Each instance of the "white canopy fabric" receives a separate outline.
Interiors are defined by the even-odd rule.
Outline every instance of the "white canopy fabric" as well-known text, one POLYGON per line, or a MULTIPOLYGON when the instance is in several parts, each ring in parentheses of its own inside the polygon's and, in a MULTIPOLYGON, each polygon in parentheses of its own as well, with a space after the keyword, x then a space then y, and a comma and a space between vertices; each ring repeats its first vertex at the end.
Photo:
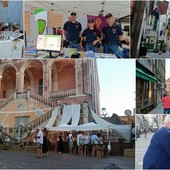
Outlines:
POLYGON ((73 1, 69 0, 65 1, 32 1, 27 0, 24 4, 39 8, 45 9, 49 11, 55 11, 59 13, 64 14, 68 16, 70 15, 70 12, 76 12, 78 16, 89 15, 95 15, 95 16, 102 12, 104 16, 108 13, 111 13, 116 17, 120 18, 130 15, 130 1, 128 0, 119 1, 113 0, 115 1, 108 0, 102 1, 104 0, 94 1, 81 0, 73 1))
POLYGON ((72 119, 71 125, 73 126, 77 126, 80 118, 80 105, 65 105, 63 111, 63 115, 61 121, 59 125, 59 127, 64 125, 62 124, 66 124, 69 123, 70 119, 72 119))
POLYGON ((52 127, 55 121, 58 114, 58 107, 57 107, 52 111, 52 115, 50 119, 46 125, 45 127, 48 129, 52 127))
POLYGON ((112 129, 114 130, 125 139, 128 140, 130 140, 131 131, 131 127, 128 125, 116 125, 106 121, 100 117, 95 113, 91 110, 91 113, 96 123, 92 122, 87 123, 82 125, 78 125, 78 124, 80 117, 80 104, 79 106, 75 105, 73 105, 69 107, 67 106, 63 106, 65 107, 61 123, 60 124, 58 127, 51 127, 50 130, 55 131, 74 131, 72 130, 81 131, 79 130, 84 131, 101 130, 105 130, 112 129), (75 122, 70 125, 67 124, 69 121, 71 117, 73 118, 72 121, 75 118, 75 122), (67 117, 68 111, 69 113, 69 119, 65 117, 67 117), (74 118, 72 116, 75 114, 74 118), (79 108, 79 113, 78 111, 79 108), (76 116, 77 114, 77 118, 76 116))

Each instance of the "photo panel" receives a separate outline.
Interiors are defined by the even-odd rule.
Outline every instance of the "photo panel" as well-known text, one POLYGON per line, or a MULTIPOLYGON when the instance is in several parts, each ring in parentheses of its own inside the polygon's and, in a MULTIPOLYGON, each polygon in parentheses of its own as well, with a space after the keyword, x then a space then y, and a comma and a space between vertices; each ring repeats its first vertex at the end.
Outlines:
POLYGON ((170 58, 170 14, 169 16, 170 6, 169 1, 154 1, 151 0, 147 1, 131 1, 131 53, 131 57, 134 58, 153 58, 151 59, 158 58, 170 58))
MULTIPOLYGON (((52 164, 51 168, 68 168, 71 166, 81 168, 107 168, 105 167, 127 168, 134 169, 135 165, 135 72, 135 60, 121 60, 103 59, 97 60, 81 59, 77 60, 71 59, 24 59, 2 60, 1 58, 0 63, 1 82, 0 80, 0 124, 2 148, 7 149, 10 155, 17 159, 23 157, 35 162, 35 156, 42 157, 49 163, 42 166, 39 164, 27 164, 27 161, 22 163, 23 168, 48 168, 48 164, 57 156, 61 155, 68 159, 72 158, 72 162, 68 162, 63 165, 63 160, 57 160, 57 164, 52 164), (49 155, 39 155, 40 151, 36 153, 36 143, 35 138, 39 133, 36 132, 39 127, 45 134, 47 133, 49 155), (81 143, 79 139, 81 135, 86 136, 88 140, 82 145, 78 145, 81 143), (76 164, 78 158, 80 161, 87 162, 85 166, 81 164, 76 164), (88 165, 89 158, 94 160, 88 165), (16 151, 14 157, 12 150, 16 151), (62 141, 62 147, 58 144, 62 141), (101 163, 97 164, 100 158, 101 163), (44 128, 48 129, 45 132, 44 128), (73 142, 70 144, 70 139, 73 142), (108 158, 110 161, 108 164, 108 158)), ((12 168, 17 168, 22 164, 18 163, 17 165, 9 164, 5 167, 12 168)), ((7 159, 6 151, 1 152, 4 156, 7 159)))
POLYGON ((23 11, 23 5, 24 7, 23 1, 15 1, 9 0, 11 1, 1 1, 0 4, 0 58, 9 59, 13 58, 18 59, 19 59, 23 58, 24 44, 25 46, 24 38, 24 34, 23 11))

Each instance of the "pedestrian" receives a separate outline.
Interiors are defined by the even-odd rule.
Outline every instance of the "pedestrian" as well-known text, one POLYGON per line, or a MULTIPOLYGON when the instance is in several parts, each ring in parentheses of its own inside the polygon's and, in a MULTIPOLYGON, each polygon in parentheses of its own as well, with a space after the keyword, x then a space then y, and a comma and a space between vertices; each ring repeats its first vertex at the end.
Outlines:
POLYGON ((63 29, 63 35, 65 38, 69 43, 69 47, 72 48, 77 48, 78 51, 79 49, 80 37, 81 35, 82 27, 81 23, 80 23, 76 21, 77 15, 75 12, 72 12, 70 15, 69 21, 65 22, 63 29))
POLYGON ((43 154, 47 156, 48 154, 48 132, 46 128, 44 128, 43 133, 43 145, 42 150, 43 154))
POLYGON ((164 120, 164 126, 155 133, 152 138, 149 146, 144 156, 143 163, 143 169, 170 169, 170 115, 166 115, 165 119, 164 120))
POLYGON ((144 138, 147 138, 147 129, 145 127, 143 131, 144 135, 144 138))
POLYGON ((106 53, 110 53, 110 52, 116 55, 117 55, 118 51, 118 47, 119 41, 122 41, 123 39, 123 35, 122 37, 123 33, 121 28, 117 23, 116 25, 115 19, 111 13, 108 13, 106 16, 106 20, 107 24, 102 28, 103 38, 104 38, 103 41, 103 52, 106 53))
POLYGON ((165 96, 160 100, 163 104, 163 113, 166 114, 170 114, 170 98, 168 93, 165 93, 165 96))
POLYGON ((70 133, 67 137, 67 140, 69 144, 69 153, 72 153, 73 151, 73 136, 71 131, 70 133))
POLYGON ((43 133, 40 129, 36 129, 37 135, 36 134, 37 144, 37 158, 42 158, 42 153, 43 139, 43 133))
POLYGON ((80 130, 77 136, 77 144, 78 154, 83 155, 83 148, 84 142, 83 141, 84 139, 81 131, 80 130))
POLYGON ((97 28, 96 30, 95 24, 93 19, 88 19, 88 28, 83 31, 81 40, 80 45, 83 49, 82 43, 84 40, 85 44, 85 52, 87 51, 89 51, 93 50, 92 51, 97 53, 99 50, 99 49, 101 42, 101 34, 99 30, 97 28))
POLYGON ((91 137, 91 140, 92 144, 99 144, 100 143, 100 139, 98 138, 100 138, 100 134, 98 132, 97 134, 93 134, 91 137))
POLYGON ((63 142, 62 136, 60 134, 58 144, 58 150, 59 154, 63 152, 64 151, 63 142))

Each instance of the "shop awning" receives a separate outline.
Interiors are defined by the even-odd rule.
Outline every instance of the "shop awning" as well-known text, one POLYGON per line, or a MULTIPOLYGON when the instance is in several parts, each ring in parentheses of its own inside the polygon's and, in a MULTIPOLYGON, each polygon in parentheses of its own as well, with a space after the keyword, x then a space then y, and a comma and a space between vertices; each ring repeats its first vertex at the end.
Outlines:
POLYGON ((158 81, 158 79, 145 70, 142 69, 138 67, 136 67, 136 76, 143 79, 150 81, 154 82, 152 83, 157 83, 158 81))

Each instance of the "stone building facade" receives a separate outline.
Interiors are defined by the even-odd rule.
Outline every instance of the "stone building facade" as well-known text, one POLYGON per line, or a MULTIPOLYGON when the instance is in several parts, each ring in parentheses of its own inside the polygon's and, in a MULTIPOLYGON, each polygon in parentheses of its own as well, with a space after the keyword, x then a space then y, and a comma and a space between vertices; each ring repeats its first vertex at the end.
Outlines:
POLYGON ((44 59, 40 60, 34 59, 29 59, 25 60, 1 60, 0 63, 0 124, 7 127, 16 127, 23 117, 23 123, 25 120, 25 124, 30 122, 49 111, 57 105, 62 104, 79 104, 88 103, 89 107, 93 110, 99 115, 100 102, 99 101, 99 84, 97 68, 96 61, 87 59, 88 60, 54 59, 44 59))

